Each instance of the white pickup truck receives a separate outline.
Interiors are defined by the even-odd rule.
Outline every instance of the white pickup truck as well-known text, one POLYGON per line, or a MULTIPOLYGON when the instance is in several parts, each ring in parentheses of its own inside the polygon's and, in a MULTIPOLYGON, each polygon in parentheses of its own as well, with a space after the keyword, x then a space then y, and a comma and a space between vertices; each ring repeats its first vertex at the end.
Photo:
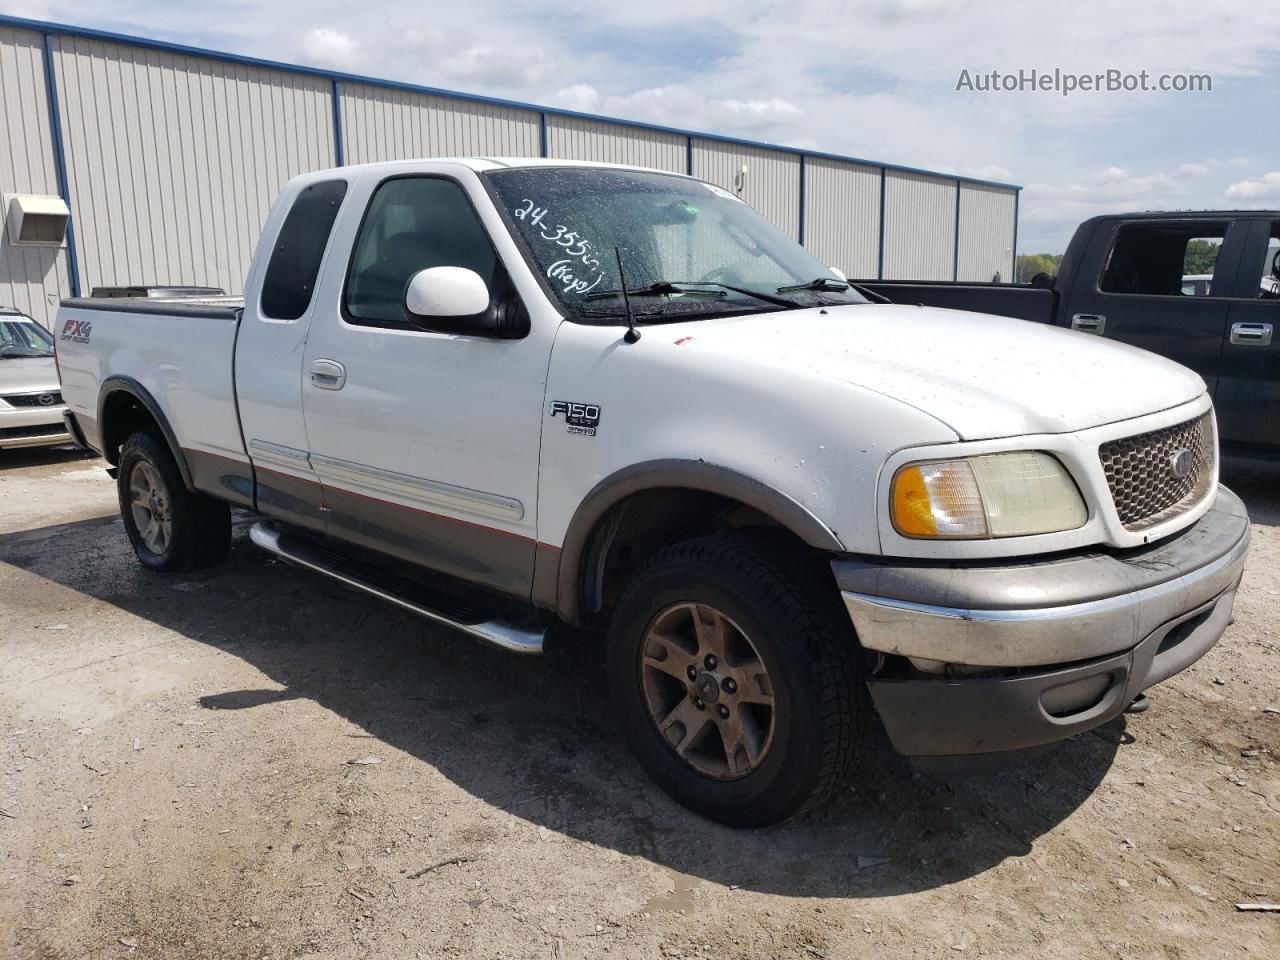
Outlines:
POLYGON ((73 434, 113 464, 125 528, 141 562, 162 572, 205 567, 228 554, 231 505, 257 513, 252 542, 279 556, 518 653, 534 654, 557 619, 604 637, 609 686, 623 730, 643 766, 675 798, 707 816, 739 826, 772 823, 829 797, 850 769, 874 707, 897 751, 939 768, 1021 756, 1146 705, 1142 692, 1199 659, 1228 626, 1250 533, 1242 502, 1219 484, 1214 413, 1200 377, 1161 357, 1085 334, 1003 318, 872 302, 728 192, 689 177, 613 165, 471 158, 387 163, 318 172, 290 181, 272 209, 240 303, 65 300, 57 321, 58 360, 73 434))

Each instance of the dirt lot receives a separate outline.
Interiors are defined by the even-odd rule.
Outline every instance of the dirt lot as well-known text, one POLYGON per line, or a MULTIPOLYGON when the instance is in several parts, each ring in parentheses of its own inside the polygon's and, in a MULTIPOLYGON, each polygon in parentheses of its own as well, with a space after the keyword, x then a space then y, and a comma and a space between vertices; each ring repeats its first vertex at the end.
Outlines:
POLYGON ((1280 480, 1232 476, 1255 516, 1255 540, 1233 627, 1208 658, 1151 694, 1152 709, 1076 739, 1036 763, 952 784, 916 775, 880 740, 872 745, 848 794, 818 818, 767 831, 733 832, 693 817, 650 785, 627 755, 611 720, 600 665, 590 649, 562 644, 539 661, 518 660, 271 560, 248 544, 242 519, 230 563, 198 576, 161 577, 134 564, 101 462, 62 451, 0 456, 0 953, 10 958, 169 957, 801 958, 904 957, 1280 957, 1280 914, 1238 914, 1236 901, 1280 901, 1280 480))

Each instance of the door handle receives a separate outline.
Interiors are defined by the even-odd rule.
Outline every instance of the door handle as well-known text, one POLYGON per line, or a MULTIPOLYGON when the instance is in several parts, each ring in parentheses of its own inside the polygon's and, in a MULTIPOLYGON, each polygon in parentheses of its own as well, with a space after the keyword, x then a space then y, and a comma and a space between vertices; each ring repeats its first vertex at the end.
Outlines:
POLYGON ((1232 325, 1230 329, 1230 343, 1235 345, 1258 346, 1268 346, 1272 342, 1273 328, 1272 323, 1252 323, 1240 322, 1232 325))
POLYGON ((346 379, 345 367, 339 362, 326 359, 317 359, 310 365, 310 375, 311 381, 316 388, 331 390, 340 390, 345 385, 346 379))
POLYGON ((1078 313, 1073 315, 1070 328, 1081 331, 1100 335, 1104 333, 1106 320, 1105 315, 1097 314, 1078 313))

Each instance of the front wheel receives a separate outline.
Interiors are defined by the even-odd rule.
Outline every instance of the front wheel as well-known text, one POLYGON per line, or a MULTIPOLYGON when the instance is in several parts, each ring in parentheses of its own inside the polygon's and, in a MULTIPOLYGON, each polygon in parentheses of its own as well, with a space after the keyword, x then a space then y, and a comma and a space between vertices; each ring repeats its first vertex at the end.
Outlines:
POLYGON ((170 572, 189 572, 216 564, 228 555, 230 543, 230 512, 226 503, 187 490, 177 464, 167 446, 152 433, 139 432, 130 435, 122 445, 117 475, 117 483, 121 514, 128 537, 139 560, 152 569, 170 572))
POLYGON ((735 535, 686 542, 663 551, 632 581, 617 605, 609 633, 608 666, 611 688, 627 737, 642 766, 673 798, 706 817, 735 826, 761 826, 774 823, 826 801, 844 780, 870 713, 866 691, 859 677, 853 632, 835 602, 834 586, 823 590, 821 562, 783 552, 766 542, 735 535))

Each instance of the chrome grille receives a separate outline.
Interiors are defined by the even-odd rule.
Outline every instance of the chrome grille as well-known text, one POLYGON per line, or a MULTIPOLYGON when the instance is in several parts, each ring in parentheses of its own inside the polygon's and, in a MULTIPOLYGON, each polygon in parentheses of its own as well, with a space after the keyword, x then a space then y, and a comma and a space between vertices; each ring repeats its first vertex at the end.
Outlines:
POLYGON ((18 394, 0 395, 1 399, 11 406, 28 408, 32 407, 55 406, 64 403, 61 393, 55 390, 37 394, 18 394))
POLYGON ((1207 414, 1174 426, 1109 442, 1099 447, 1099 455, 1121 523, 1130 531, 1140 531, 1177 516, 1197 504, 1209 491, 1213 481, 1216 450, 1211 414, 1207 414), (1174 461, 1183 450, 1190 455, 1190 466, 1185 475, 1178 477, 1174 461))

